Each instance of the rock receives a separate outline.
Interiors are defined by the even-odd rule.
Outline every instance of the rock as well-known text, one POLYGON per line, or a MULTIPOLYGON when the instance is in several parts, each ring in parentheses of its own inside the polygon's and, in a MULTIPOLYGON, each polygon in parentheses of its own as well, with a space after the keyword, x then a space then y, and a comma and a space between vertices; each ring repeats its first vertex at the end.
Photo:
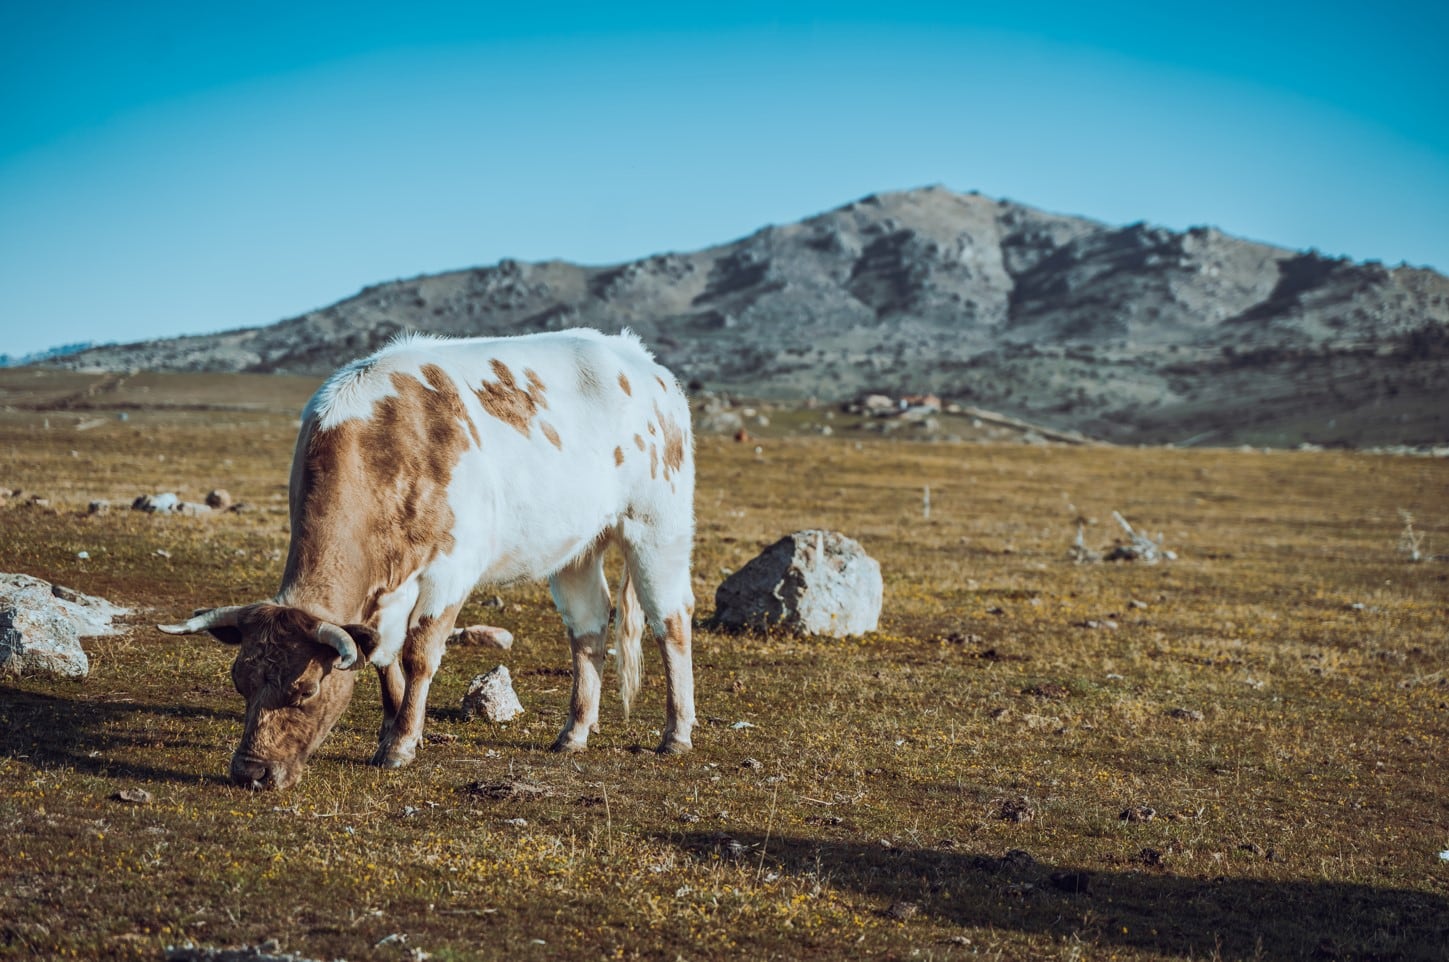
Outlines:
POLYGON ((227 510, 233 503, 231 495, 224 489, 215 489, 208 493, 204 500, 206 506, 215 510, 227 510))
POLYGON ((82 678, 88 674, 90 664, 78 638, 121 633, 110 621, 128 611, 102 599, 82 594, 24 574, 0 574, 0 675, 47 675, 82 678))
POLYGON ((503 650, 509 650, 513 643, 513 635, 507 630, 499 627, 484 625, 475 625, 454 630, 448 639, 450 644, 471 644, 503 650))
POLYGON ((275 939, 269 939, 256 946, 224 947, 200 946, 190 943, 178 946, 167 946, 163 957, 166 962, 317 962, 302 956, 283 952, 275 939))
POLYGON ((1190 709, 1178 707, 1168 711, 1167 715, 1175 719, 1194 722, 1202 722, 1205 716, 1202 712, 1195 709, 1190 709))
POLYGON ((106 500, 94 500, 88 504, 88 514, 104 514, 109 513, 111 506, 110 502, 106 500))
POLYGON ((739 413, 731 410, 706 411, 697 418, 695 427, 698 433, 717 434, 734 434, 744 429, 744 421, 739 413))
POLYGON ((132 502, 132 510, 138 510, 153 513, 172 511, 180 501, 179 497, 173 493, 168 492, 152 495, 141 495, 132 502))
POLYGON ((512 686, 510 674, 506 666, 500 665, 489 672, 475 677, 462 701, 462 713, 465 721, 480 715, 492 722, 507 722, 523 713, 523 708, 512 686))
POLYGON ((904 900, 893 902, 885 911, 886 917, 899 921, 906 921, 918 915, 920 910, 919 903, 904 900))
POLYGON ((114 800, 140 805, 149 804, 153 801, 153 796, 147 790, 139 788, 119 790, 110 797, 114 800))
POLYGON ((882 605, 883 584, 878 563, 869 557, 857 542, 835 531, 805 530, 784 537, 725 580, 716 591, 716 622, 727 629, 782 627, 801 634, 846 637, 876 630, 882 605))
POLYGON ((192 502, 177 502, 171 510, 176 513, 188 516, 198 516, 212 513, 212 508, 205 504, 192 502))

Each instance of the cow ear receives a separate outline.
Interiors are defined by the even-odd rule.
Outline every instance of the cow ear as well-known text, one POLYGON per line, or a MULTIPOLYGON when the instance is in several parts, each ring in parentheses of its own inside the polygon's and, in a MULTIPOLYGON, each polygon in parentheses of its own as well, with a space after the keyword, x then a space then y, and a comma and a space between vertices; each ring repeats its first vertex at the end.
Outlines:
POLYGON ((378 646, 379 640, 378 633, 371 627, 360 624, 349 624, 341 627, 351 637, 365 658, 370 658, 378 646))
MULTIPOLYGON (((210 626, 205 629, 213 638, 224 644, 232 646, 240 645, 243 639, 243 634, 240 628, 234 624, 220 624, 214 626, 210 626)), ((195 609, 192 617, 198 617, 208 613, 208 609, 195 609)))
POLYGON ((233 646, 240 645, 243 639, 243 631, 238 627, 234 626, 207 628, 208 633, 214 638, 224 644, 233 646))

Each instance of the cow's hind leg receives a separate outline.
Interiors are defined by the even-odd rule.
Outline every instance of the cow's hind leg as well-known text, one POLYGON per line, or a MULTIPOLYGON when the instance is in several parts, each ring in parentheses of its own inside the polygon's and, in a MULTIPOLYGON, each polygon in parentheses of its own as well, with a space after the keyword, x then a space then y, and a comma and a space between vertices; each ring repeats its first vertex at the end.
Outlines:
POLYGON ((603 666, 607 649, 606 634, 610 611, 610 600, 603 568, 603 545, 598 545, 550 578, 550 586, 554 601, 563 619, 571 646, 573 679, 568 720, 551 749, 556 752, 572 752, 584 750, 589 733, 597 730, 603 666))
MULTIPOLYGON (((437 618, 424 617, 409 629, 399 658, 402 667, 403 687, 401 697, 395 705, 395 715, 390 726, 385 723, 372 764, 390 768, 402 767, 412 762, 422 737, 429 689, 444 652, 447 639, 461 606, 461 602, 450 607, 437 618)), ((384 711, 391 699, 392 691, 384 691, 384 711)), ((391 689, 393 677, 384 678, 385 688, 391 689)))
POLYGON ((635 589, 646 619, 656 639, 664 663, 666 686, 666 716, 662 739, 657 751, 669 754, 687 752, 692 748, 692 730, 695 724, 694 685, 692 666, 691 633, 694 602, 690 581, 690 556, 692 539, 688 533, 661 544, 648 537, 649 532, 626 525, 624 534, 626 562, 630 567, 635 589))

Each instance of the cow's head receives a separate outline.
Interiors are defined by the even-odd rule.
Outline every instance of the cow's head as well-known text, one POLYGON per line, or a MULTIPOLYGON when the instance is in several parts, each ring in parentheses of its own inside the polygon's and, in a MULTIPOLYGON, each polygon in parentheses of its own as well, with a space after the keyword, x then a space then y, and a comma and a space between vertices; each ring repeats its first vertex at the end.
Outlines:
POLYGON ((290 787, 299 780, 308 759, 328 734, 350 701, 358 668, 377 643, 376 631, 363 625, 338 626, 313 617, 300 609, 265 603, 205 610, 182 624, 157 626, 164 632, 181 635, 205 631, 226 644, 240 646, 231 670, 234 685, 247 702, 245 731, 232 759, 230 774, 234 784, 254 789, 290 787))

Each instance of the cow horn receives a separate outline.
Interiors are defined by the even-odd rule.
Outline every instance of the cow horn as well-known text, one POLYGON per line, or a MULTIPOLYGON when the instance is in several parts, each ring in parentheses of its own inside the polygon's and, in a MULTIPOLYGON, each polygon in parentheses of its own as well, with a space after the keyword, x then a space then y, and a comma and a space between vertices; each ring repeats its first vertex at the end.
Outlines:
POLYGON ((326 622, 320 622, 316 632, 316 639, 319 643, 336 649, 340 655, 336 667, 343 669, 350 669, 357 663, 359 656, 358 650, 352 637, 344 630, 336 625, 326 622))
POLYGON ((215 608, 201 613, 183 623, 171 625, 157 625, 158 629, 166 633, 175 635, 192 634, 220 627, 233 627, 237 625, 240 615, 245 606, 230 606, 215 608))

